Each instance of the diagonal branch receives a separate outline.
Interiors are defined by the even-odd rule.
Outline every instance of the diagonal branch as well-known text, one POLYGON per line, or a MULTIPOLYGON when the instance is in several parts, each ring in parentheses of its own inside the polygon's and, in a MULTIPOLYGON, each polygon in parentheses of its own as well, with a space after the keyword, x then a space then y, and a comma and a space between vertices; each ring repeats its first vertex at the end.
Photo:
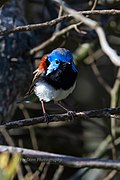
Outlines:
POLYGON ((43 49, 47 46, 51 44, 51 43, 55 41, 55 39, 56 39, 61 36, 73 29, 80 25, 82 23, 78 23, 70 25, 69 26, 53 34, 55 35, 52 36, 47 40, 41 44, 37 46, 30 50, 30 54, 32 55, 37 52, 41 50, 42 49, 43 49))
POLYGON ((54 164, 58 165, 62 165, 70 167, 78 168, 82 168, 86 167, 95 168, 112 169, 120 170, 120 161, 118 160, 102 160, 91 158, 82 158, 71 156, 57 154, 45 152, 28 149, 16 147, 8 146, 0 146, 0 152, 8 152, 13 154, 14 153, 18 153, 22 154, 23 158, 23 160, 37 162, 45 162, 54 164))
MULTIPOLYGON (((120 107, 116 108, 107 108, 98 110, 94 110, 88 111, 78 112, 74 114, 74 120, 77 119, 82 120, 80 119, 93 118, 111 117, 113 115, 118 116, 116 115, 120 115, 120 107)), ((28 126, 36 125, 40 123, 46 123, 45 118, 44 120, 44 116, 39 117, 31 118, 15 121, 6 123, 6 124, 0 126, 0 128, 12 129, 17 128, 28 126)), ((64 113, 66 114, 59 114, 53 115, 49 115, 49 122, 55 122, 64 121, 68 121, 72 118, 67 114, 69 113, 64 113)))
POLYGON ((61 18, 57 18, 53 20, 42 23, 36 24, 27 25, 23 26, 19 26, 14 28, 2 31, 0 31, 0 36, 7 35, 11 33, 19 32, 24 31, 29 31, 39 29, 45 28, 49 26, 53 26, 65 20, 70 18, 71 17, 73 16, 67 15, 64 16, 59 17, 61 18))
MULTIPOLYGON (((31 31, 33 30, 45 28, 49 26, 53 26, 65 20, 69 20, 67 19, 74 17, 70 14, 66 15, 65 15, 58 18, 54 19, 53 20, 42 23, 36 24, 27 25, 23 26, 19 26, 14 28, 3 31, 0 31, 0 36, 7 35, 11 33, 19 32, 24 31, 31 31)), ((120 10, 110 9, 112 10, 94 10, 90 11, 92 10, 86 11, 79 11, 78 13, 85 15, 105 15, 107 14, 112 15, 116 15, 120 14, 120 10)))

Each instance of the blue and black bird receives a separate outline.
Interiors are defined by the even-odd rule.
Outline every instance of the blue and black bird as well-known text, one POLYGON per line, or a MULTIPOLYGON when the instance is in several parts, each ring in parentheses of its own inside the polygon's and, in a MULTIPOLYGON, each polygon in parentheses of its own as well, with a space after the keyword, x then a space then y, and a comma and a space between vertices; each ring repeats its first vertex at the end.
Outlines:
POLYGON ((48 102, 52 100, 55 102, 57 102, 64 99, 70 94, 72 93, 74 89, 76 84, 77 70, 74 64, 73 59, 72 53, 68 50, 64 48, 58 48, 54 50, 49 54, 44 56, 43 56, 38 65, 38 67, 34 72, 34 76, 32 84, 29 92, 32 92, 33 89, 35 93, 37 97, 38 97, 42 104, 43 113, 46 114, 44 106, 44 102, 48 102))

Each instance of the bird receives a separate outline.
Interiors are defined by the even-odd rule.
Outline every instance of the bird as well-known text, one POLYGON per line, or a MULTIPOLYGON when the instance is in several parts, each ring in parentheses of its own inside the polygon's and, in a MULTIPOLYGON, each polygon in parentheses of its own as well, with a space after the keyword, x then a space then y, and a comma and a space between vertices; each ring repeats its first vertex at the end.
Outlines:
POLYGON ((68 97, 73 91, 76 85, 76 80, 78 71, 77 70, 74 63, 72 54, 70 51, 70 50, 63 48, 57 48, 48 54, 42 57, 38 65, 38 67, 33 73, 34 75, 32 83, 30 87, 29 92, 30 93, 34 91, 35 94, 39 99, 41 103, 43 112, 46 120, 47 115, 44 104, 44 102, 49 102, 53 100, 53 101, 59 105, 64 109, 68 111, 67 109, 62 106, 59 102, 60 101, 68 97))

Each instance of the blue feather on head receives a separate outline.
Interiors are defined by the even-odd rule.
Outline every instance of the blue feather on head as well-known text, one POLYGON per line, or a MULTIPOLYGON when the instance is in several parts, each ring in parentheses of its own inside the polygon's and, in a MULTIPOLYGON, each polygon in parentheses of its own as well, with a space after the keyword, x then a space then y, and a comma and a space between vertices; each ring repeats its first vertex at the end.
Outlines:
POLYGON ((50 74, 51 73, 57 69, 59 67, 60 63, 60 62, 67 63, 72 65, 72 68, 74 72, 77 72, 77 70, 74 64, 73 59, 72 53, 68 50, 64 48, 58 48, 54 50, 48 55, 48 60, 50 63, 49 68, 48 66, 46 75, 50 74))

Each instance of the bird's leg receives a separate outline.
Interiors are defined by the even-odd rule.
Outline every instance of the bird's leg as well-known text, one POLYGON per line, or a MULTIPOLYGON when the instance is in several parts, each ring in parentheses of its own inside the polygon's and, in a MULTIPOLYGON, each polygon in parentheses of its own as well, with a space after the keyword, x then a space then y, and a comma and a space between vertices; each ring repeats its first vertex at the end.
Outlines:
POLYGON ((45 110, 44 102, 45 101, 41 100, 42 109, 45 120, 47 123, 48 124, 49 123, 49 119, 48 115, 45 110))
POLYGON ((58 101, 54 103, 56 104, 67 112, 71 119, 74 120, 74 118, 76 114, 74 111, 71 111, 64 107, 60 102, 61 101, 58 101))

